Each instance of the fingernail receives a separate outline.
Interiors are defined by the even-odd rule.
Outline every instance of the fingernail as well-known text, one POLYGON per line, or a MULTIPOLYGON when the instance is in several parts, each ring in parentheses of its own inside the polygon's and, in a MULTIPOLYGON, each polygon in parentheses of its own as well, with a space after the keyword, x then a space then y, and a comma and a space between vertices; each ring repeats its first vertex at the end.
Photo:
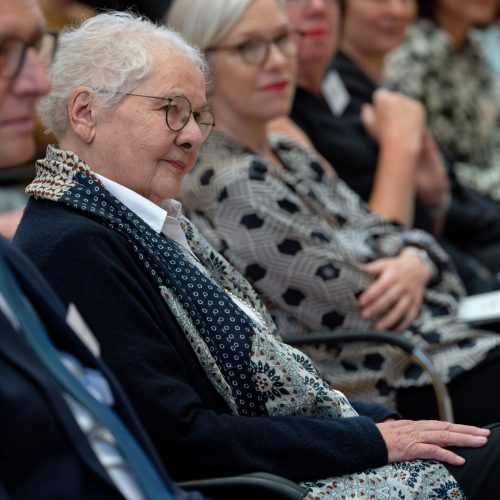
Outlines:
POLYGON ((487 441, 487 437, 483 436, 476 436, 476 439, 475 440, 479 443, 486 443, 487 441))

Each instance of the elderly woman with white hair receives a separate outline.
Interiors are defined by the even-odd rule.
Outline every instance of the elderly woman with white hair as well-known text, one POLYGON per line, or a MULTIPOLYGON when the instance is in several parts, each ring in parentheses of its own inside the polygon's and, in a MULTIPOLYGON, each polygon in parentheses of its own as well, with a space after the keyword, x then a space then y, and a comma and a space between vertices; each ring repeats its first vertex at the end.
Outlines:
MULTIPOLYGON (((349 494, 368 490, 377 496, 397 491, 426 497, 436 490, 459 493, 461 489, 442 463, 412 459, 435 458, 460 467, 465 459, 444 446, 466 446, 488 454, 488 430, 443 422, 394 421, 398 414, 376 404, 351 404, 343 394, 331 388, 318 374, 308 357, 279 341, 273 321, 249 284, 211 247, 182 215, 175 200, 182 178, 193 167, 198 151, 215 123, 205 101, 204 59, 175 33, 128 14, 101 14, 61 37, 59 51, 51 71, 54 89, 40 107, 44 123, 55 133, 60 145, 49 147, 45 159, 38 161, 36 178, 28 188, 31 197, 15 241, 31 255, 67 303, 77 304, 98 339, 85 335, 87 342, 109 363, 127 391, 163 459, 177 480, 266 470, 303 483, 316 494, 325 497, 332 488, 349 494)), ((274 5, 266 0, 257 0, 256 5, 274 5)))

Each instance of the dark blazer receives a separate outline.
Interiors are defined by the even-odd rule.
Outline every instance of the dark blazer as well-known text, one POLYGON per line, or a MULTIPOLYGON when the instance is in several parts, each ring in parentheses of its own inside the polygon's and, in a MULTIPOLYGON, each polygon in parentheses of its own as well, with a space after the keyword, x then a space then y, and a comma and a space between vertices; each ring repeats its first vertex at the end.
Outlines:
MULTIPOLYGON (((18 499, 49 499, 62 498, 81 499, 122 498, 92 450, 85 435, 81 431, 63 397, 59 387, 46 368, 6 317, 0 313, 0 498, 6 495, 18 499)), ((100 360, 96 359, 66 324, 64 307, 42 276, 26 257, 4 240, 0 238, 0 254, 7 260, 25 295, 45 325, 56 347, 72 354, 86 366, 99 370, 107 379, 113 391, 116 411, 158 468, 163 473, 162 467, 149 440, 143 431, 126 398, 113 376, 100 360)), ((188 494, 179 491, 181 498, 188 494)))

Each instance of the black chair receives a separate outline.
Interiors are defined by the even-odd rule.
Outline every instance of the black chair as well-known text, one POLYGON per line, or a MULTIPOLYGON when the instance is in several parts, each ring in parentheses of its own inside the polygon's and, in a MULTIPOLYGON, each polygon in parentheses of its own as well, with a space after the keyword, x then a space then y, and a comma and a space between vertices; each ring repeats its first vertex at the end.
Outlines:
POLYGON ((397 347, 407 353, 412 361, 428 373, 432 381, 432 384, 437 402, 439 418, 453 423, 454 418, 450 395, 446 386, 435 369, 430 359, 417 347, 409 341, 398 335, 390 332, 337 333, 333 332, 321 332, 319 333, 310 333, 299 335, 292 335, 284 337, 283 340, 290 345, 297 347, 311 345, 316 346, 320 345, 333 346, 343 343, 359 342, 382 343, 388 344, 397 347))
POLYGON ((195 490, 199 491, 209 498, 216 500, 254 500, 257 498, 260 500, 301 500, 312 499, 305 489, 296 483, 282 477, 267 473, 261 472, 227 477, 181 482, 177 484, 187 490, 195 490))

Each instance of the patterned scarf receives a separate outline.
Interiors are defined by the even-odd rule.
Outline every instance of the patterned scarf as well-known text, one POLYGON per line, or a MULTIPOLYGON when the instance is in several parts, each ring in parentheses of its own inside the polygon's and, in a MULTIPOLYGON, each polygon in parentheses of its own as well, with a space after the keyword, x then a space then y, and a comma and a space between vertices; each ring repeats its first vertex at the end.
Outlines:
POLYGON ((157 232, 104 188, 95 173, 73 153, 49 145, 45 159, 37 161, 37 176, 26 191, 35 197, 60 203, 100 222, 111 230, 119 232, 127 239, 131 251, 176 318, 210 380, 228 404, 233 414, 251 416, 296 414, 309 415, 351 416, 356 414, 343 394, 330 388, 320 377, 309 359, 303 354, 279 341, 272 320, 248 282, 221 256, 209 245, 187 219, 181 217, 181 222, 192 251, 207 271, 203 273, 181 245, 157 232), (263 318, 262 324, 253 321, 231 300, 230 293, 243 300, 263 318))

